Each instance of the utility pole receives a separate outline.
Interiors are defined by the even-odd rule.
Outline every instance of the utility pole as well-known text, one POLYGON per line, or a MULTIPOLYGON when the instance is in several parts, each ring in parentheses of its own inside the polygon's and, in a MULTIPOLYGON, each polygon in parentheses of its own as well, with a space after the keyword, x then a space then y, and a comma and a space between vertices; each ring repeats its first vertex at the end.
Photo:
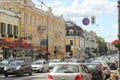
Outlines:
MULTIPOLYGON (((120 41, 120 0, 118 0, 118 38, 120 41)), ((119 71, 119 75, 120 73, 120 49, 118 49, 119 51, 119 66, 118 64, 119 71)))

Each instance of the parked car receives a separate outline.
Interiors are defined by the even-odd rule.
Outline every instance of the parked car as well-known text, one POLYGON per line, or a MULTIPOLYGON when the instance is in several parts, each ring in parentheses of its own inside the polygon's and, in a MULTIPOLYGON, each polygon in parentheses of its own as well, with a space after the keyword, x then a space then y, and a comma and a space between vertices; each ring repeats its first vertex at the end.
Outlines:
POLYGON ((4 59, 0 61, 0 73, 3 74, 4 72, 4 68, 13 60, 4 59))
POLYGON ((47 61, 43 60, 36 60, 38 61, 34 61, 32 64, 32 70, 36 72, 48 72, 49 70, 49 63, 48 65, 47 61))
POLYGON ((22 76, 25 74, 33 75, 32 74, 31 64, 23 60, 13 60, 15 61, 12 61, 8 64, 9 65, 4 68, 4 76, 7 77, 9 76, 7 75, 11 75, 22 76))
POLYGON ((48 73, 48 80, 92 80, 92 76, 90 72, 89 74, 86 66, 81 64, 82 63, 61 63, 57 65, 56 65, 50 73, 48 73))

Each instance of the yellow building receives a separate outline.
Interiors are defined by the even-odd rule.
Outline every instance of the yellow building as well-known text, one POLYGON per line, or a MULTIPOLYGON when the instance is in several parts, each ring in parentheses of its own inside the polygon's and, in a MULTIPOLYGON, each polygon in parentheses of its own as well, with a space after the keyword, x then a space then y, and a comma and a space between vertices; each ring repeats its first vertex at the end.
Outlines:
MULTIPOLYGON (((55 52, 53 51, 57 51, 57 57, 59 58, 63 57, 63 53, 65 53, 65 22, 62 15, 60 16, 55 16, 52 12, 52 10, 49 6, 47 11, 46 11, 36 8, 34 2, 33 4, 32 0, 0 0, 1 1, 0 5, 1 7, 0 9, 6 10, 12 12, 14 12, 16 17, 15 16, 15 20, 13 17, 1 18, 4 17, 0 15, 0 21, 5 20, 6 18, 5 23, 9 22, 18 26, 17 29, 18 30, 16 35, 19 37, 26 37, 28 41, 28 42, 32 44, 34 48, 34 51, 38 53, 40 51, 42 51, 42 53, 46 53, 47 52, 51 53, 51 57, 54 58, 56 58, 55 57, 53 53, 55 52)), ((14 33, 14 30, 12 30, 11 34, 12 33, 14 33)), ((13 25, 12 28, 13 29, 13 25)), ((2 35, 2 32, 1 33, 2 35)))
MULTIPOLYGON (((82 46, 81 42, 82 42, 83 37, 82 33, 84 33, 81 27, 80 27, 71 21, 66 21, 66 48, 67 50, 66 51, 68 54, 71 53, 71 56, 67 55, 66 57, 77 57, 75 58, 79 57, 83 57, 82 46), (68 45, 68 49, 67 47, 68 45)), ((83 45, 84 47, 84 43, 83 41, 83 45)))

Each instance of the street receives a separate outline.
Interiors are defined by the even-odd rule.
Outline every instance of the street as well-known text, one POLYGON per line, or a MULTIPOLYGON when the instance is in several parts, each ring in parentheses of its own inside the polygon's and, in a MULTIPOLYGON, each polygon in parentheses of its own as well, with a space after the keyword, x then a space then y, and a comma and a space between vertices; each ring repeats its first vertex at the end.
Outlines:
POLYGON ((8 78, 4 77, 4 75, 0 74, 0 80, 47 80, 47 73, 33 73, 32 76, 30 76, 27 74, 26 74, 22 77, 17 77, 13 75, 9 75, 8 78))

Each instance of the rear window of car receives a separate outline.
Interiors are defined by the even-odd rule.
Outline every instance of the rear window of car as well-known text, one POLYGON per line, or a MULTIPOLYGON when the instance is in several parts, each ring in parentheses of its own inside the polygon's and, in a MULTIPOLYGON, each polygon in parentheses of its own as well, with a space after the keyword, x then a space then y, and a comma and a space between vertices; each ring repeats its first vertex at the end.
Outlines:
POLYGON ((33 62, 32 65, 38 65, 42 64, 42 62, 36 61, 37 62, 33 62))
POLYGON ((96 68, 97 66, 98 65, 91 64, 86 66, 89 68, 96 68))
POLYGON ((79 67, 76 65, 57 65, 59 66, 55 66, 53 72, 56 73, 78 73, 79 71, 79 67))

